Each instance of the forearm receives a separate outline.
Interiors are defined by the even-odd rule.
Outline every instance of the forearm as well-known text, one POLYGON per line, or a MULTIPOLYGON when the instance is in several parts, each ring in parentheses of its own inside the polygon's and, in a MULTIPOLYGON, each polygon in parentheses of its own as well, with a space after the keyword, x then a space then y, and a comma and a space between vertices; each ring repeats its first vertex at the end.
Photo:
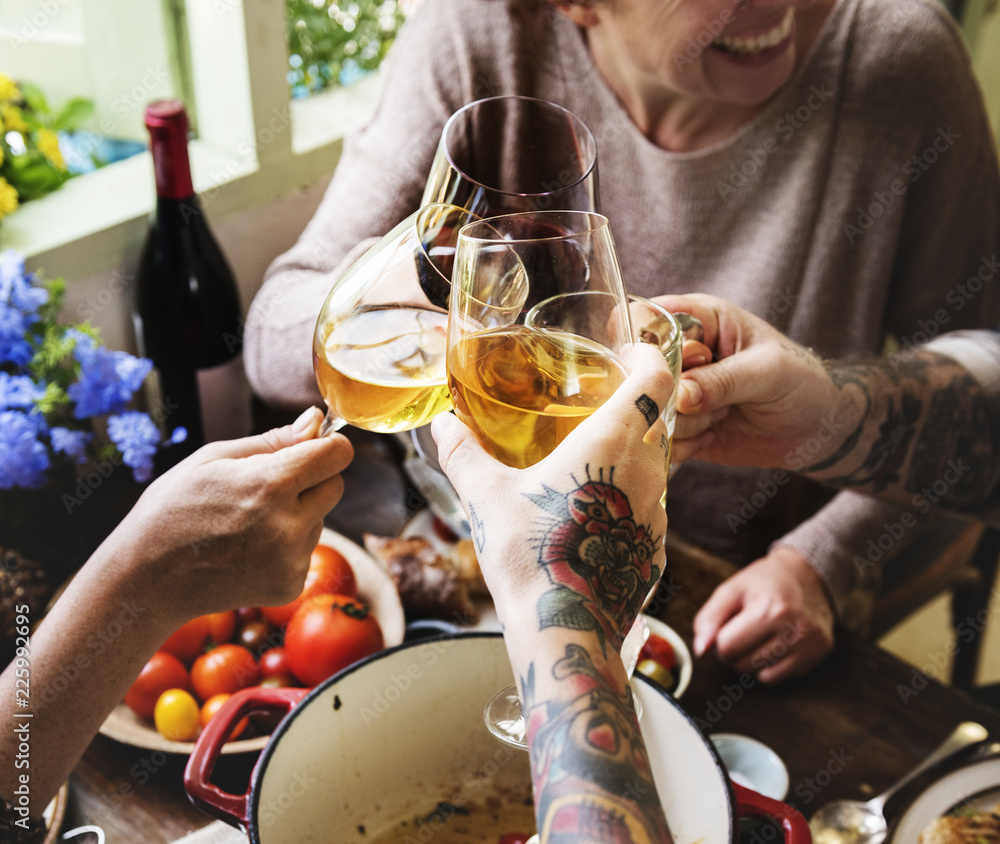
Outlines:
POLYGON ((839 389, 843 402, 855 408, 854 415, 821 459, 810 459, 808 442, 795 452, 803 464, 800 470, 828 483, 921 506, 925 503, 959 511, 975 508, 986 500, 997 479, 1000 457, 1000 421, 996 397, 988 394, 982 383, 952 359, 929 350, 918 350, 862 364, 833 363, 829 374, 839 389))
POLYGON ((575 842, 594 842, 618 839, 613 832, 621 830, 620 840, 638 842, 667 842, 671 840, 649 765, 623 663, 617 650, 591 632, 552 627, 539 631, 537 619, 531 620, 532 608, 520 622, 506 624, 505 637, 527 721, 527 734, 535 799, 537 828, 544 843, 553 829, 573 829, 575 842))
POLYGON ((39 815, 67 777, 112 708, 119 702, 147 660, 177 625, 159 590, 137 578, 130 566, 124 565, 116 546, 105 543, 73 581, 40 626, 30 635, 30 643, 0 676, 0 715, 6 725, 17 724, 20 734, 7 727, 0 735, 0 796, 11 802, 18 787, 28 786, 27 804, 33 817, 39 815))

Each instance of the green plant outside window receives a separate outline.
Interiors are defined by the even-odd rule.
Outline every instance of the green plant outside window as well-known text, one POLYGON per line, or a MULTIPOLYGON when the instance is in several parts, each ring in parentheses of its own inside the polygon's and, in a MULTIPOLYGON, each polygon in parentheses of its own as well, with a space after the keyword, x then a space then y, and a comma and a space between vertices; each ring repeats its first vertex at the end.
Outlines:
POLYGON ((286 0, 286 29, 289 47, 289 84, 292 97, 304 97, 332 88, 347 85, 377 68, 387 53, 404 18, 397 0, 340 0, 286 0))

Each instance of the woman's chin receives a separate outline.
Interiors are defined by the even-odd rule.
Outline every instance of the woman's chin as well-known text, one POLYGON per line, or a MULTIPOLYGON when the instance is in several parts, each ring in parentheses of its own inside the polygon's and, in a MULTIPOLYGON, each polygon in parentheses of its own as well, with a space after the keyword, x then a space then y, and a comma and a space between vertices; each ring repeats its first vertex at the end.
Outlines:
POLYGON ((746 105, 762 104, 770 99, 789 82, 795 72, 796 54, 794 43, 791 39, 763 53, 752 55, 735 54, 714 46, 707 48, 705 58, 710 66, 709 75, 716 89, 725 100, 746 105))

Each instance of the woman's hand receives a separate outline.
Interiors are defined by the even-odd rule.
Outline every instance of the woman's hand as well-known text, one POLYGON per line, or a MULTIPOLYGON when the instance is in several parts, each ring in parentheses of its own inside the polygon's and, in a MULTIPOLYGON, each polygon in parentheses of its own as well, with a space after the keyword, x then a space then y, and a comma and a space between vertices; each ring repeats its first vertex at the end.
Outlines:
POLYGON ((666 429, 658 415, 669 399, 672 382, 661 355, 653 346, 637 345, 631 374, 615 394, 544 460, 521 471, 501 465, 482 449, 471 430, 449 413, 436 417, 432 431, 438 444, 440 463, 461 497, 471 520, 478 557, 501 619, 533 608, 540 594, 556 587, 568 587, 616 628, 611 638, 616 639, 628 631, 651 584, 651 570, 662 572, 666 517, 659 500, 665 485, 666 429), (610 538, 603 545, 591 541, 596 535, 610 538))
POLYGON ((700 319, 705 329, 704 344, 714 356, 714 364, 703 360, 707 355, 685 349, 685 369, 679 385, 673 459, 676 464, 693 456, 726 465, 753 465, 802 469, 806 464, 798 452, 808 442, 808 462, 817 461, 834 452, 842 439, 854 428, 862 408, 861 395, 840 389, 817 355, 781 334, 763 320, 719 298, 698 294, 657 297, 656 302, 673 311, 687 311, 700 319))
POLYGON ((820 578, 799 553, 787 547, 776 546, 768 555, 746 567, 719 585, 694 619, 694 650, 699 656, 714 644, 719 657, 738 671, 754 674, 762 683, 772 683, 805 673, 820 663, 832 650, 834 642, 834 614, 820 578))
POLYGON ((323 415, 312 407, 291 425, 256 436, 207 444, 153 483, 107 542, 118 552, 134 559, 137 574, 164 580, 156 586, 161 601, 187 617, 242 606, 281 604, 295 597, 303 584, 311 551, 319 539, 323 517, 339 501, 344 485, 339 474, 353 458, 351 443, 339 435, 315 438, 323 415))

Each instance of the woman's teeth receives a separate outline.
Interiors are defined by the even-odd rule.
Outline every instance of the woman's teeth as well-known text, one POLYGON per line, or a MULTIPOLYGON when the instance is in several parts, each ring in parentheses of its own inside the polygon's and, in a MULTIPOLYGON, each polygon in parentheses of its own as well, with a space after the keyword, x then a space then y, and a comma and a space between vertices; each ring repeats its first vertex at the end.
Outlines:
POLYGON ((781 22, 773 29, 767 32, 750 37, 721 36, 714 41, 713 45, 729 52, 744 55, 755 55, 776 46, 786 39, 791 31, 794 19, 794 10, 789 8, 781 22))

